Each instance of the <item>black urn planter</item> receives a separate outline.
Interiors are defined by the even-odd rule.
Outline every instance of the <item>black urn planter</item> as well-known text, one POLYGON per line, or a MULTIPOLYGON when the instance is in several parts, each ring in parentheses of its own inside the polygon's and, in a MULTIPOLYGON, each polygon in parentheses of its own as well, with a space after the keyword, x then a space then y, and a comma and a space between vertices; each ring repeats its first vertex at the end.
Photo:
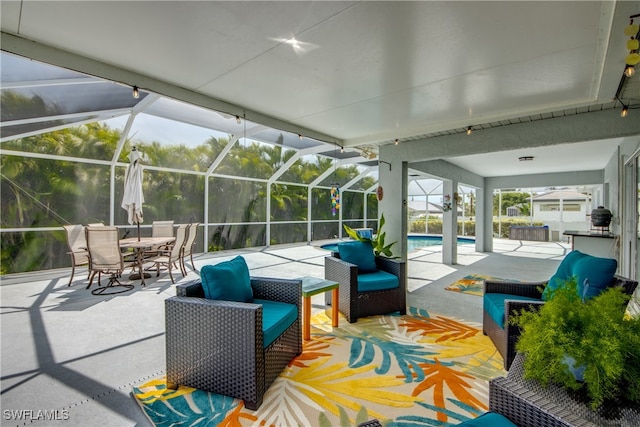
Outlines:
POLYGON ((595 209, 591 211, 591 221, 593 226, 598 227, 607 227, 611 224, 612 214, 610 210, 603 207, 604 206, 599 206, 595 209))

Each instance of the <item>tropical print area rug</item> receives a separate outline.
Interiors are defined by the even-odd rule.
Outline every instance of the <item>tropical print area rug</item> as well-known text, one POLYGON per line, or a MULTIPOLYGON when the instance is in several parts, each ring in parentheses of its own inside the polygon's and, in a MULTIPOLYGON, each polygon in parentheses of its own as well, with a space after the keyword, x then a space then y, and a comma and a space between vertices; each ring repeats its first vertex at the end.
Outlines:
POLYGON ((484 280, 503 280, 498 278, 490 276, 470 274, 463 277, 445 288, 445 290, 469 294, 473 295, 482 296, 484 292, 483 285, 484 280))
POLYGON ((352 426, 376 418, 387 426, 449 426, 477 417, 488 410, 488 379, 505 374, 502 359, 490 341, 476 325, 413 309, 405 316, 395 315, 375 316, 359 319, 357 323, 349 324, 341 317, 339 328, 332 328, 330 319, 322 312, 312 317, 312 339, 304 343, 303 353, 286 368, 265 394, 263 403, 257 411, 247 410, 239 400, 185 387, 168 391, 163 377, 133 388, 133 394, 152 423, 157 426, 241 426, 248 425, 271 426, 352 426))

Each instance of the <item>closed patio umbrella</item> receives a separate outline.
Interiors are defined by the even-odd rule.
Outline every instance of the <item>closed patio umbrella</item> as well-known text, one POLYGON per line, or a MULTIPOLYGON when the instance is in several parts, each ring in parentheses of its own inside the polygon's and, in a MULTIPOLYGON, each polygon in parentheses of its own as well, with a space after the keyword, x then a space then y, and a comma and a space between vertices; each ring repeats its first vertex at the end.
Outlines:
POLYGON ((124 193, 121 207, 127 211, 129 224, 137 223, 137 232, 138 240, 140 240, 140 223, 143 222, 143 216, 142 205, 144 202, 143 187, 143 167, 140 161, 142 156, 138 150, 134 147, 129 156, 130 163, 126 171, 124 185, 124 193))

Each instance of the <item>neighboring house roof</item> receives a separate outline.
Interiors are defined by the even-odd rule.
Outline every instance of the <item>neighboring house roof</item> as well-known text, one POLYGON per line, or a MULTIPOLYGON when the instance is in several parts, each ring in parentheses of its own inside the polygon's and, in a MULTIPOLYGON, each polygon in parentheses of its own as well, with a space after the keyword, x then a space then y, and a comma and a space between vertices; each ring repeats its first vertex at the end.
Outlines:
POLYGON ((573 190, 558 190, 554 191, 551 191, 541 195, 533 196, 533 202, 552 201, 557 201, 561 200, 566 201, 586 201, 590 199, 590 196, 573 190))
MULTIPOLYGON (((408 202, 408 210, 413 211, 424 212, 426 203, 424 200, 420 200, 416 201, 413 200, 408 202)), ((441 205, 436 204, 429 202, 429 213, 442 213, 443 211, 441 205)))

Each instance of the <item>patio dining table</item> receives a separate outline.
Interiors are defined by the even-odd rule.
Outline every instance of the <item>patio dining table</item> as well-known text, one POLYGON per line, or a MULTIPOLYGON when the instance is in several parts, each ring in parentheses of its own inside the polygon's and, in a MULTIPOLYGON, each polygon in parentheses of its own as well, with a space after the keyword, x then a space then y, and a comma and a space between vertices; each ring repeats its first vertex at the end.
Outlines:
POLYGON ((138 269, 140 273, 141 285, 146 286, 145 280, 144 267, 145 260, 144 255, 145 250, 155 247, 170 244, 175 241, 175 237, 168 236, 166 237, 137 237, 127 238, 119 240, 119 245, 121 249, 134 249, 135 255, 135 265, 138 269))

